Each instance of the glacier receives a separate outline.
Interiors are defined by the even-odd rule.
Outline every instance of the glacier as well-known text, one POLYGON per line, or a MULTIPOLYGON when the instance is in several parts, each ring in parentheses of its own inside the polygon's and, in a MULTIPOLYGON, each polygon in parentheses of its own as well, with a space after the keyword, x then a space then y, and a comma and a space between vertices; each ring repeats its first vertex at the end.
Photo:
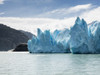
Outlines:
POLYGON ((88 32, 90 40, 90 45, 92 53, 100 53, 100 22, 96 21, 94 21, 90 26, 89 24, 88 31, 88 32))
POLYGON ((88 29, 87 24, 84 20, 83 18, 81 21, 79 17, 78 17, 75 22, 74 26, 71 28, 70 33, 70 37, 71 35, 70 40, 70 51, 73 53, 80 53, 78 54, 83 53, 89 53, 88 40, 89 42, 88 37, 88 29))
POLYGON ((84 19, 80 19, 78 16, 77 18, 74 25, 69 29, 66 28, 62 30, 55 30, 54 32, 50 32, 50 30, 45 30, 43 33, 42 30, 38 28, 37 31, 37 36, 33 36, 33 38, 29 40, 28 41, 28 49, 30 53, 70 53, 70 52, 74 54, 84 54, 93 53, 91 54, 96 53, 94 54, 100 53, 100 22, 96 21, 93 22, 89 24, 88 25, 84 19))
POLYGON ((56 41, 61 43, 64 47, 64 50, 65 48, 68 52, 69 54, 70 50, 69 42, 70 38, 70 33, 69 35, 70 30, 66 28, 61 31, 60 32, 56 37, 55 39, 56 41))
POLYGON ((53 32, 55 33, 50 33, 50 30, 45 30, 44 32, 40 31, 42 30, 38 28, 37 31, 37 37, 35 37, 33 36, 32 40, 29 40, 28 43, 28 49, 30 53, 64 53, 69 52, 64 46, 61 42, 57 42, 55 39, 57 36, 60 31, 56 30, 56 31, 53 32), (54 36, 55 34, 56 36, 54 36))
POLYGON ((70 29, 70 37, 71 35, 70 40, 70 51, 74 54, 88 54, 86 53, 91 54, 95 54, 100 53, 100 22, 96 21, 92 22, 91 24, 87 25, 86 20, 85 22, 83 18, 81 21, 79 17, 78 17, 75 22, 74 26, 70 29))

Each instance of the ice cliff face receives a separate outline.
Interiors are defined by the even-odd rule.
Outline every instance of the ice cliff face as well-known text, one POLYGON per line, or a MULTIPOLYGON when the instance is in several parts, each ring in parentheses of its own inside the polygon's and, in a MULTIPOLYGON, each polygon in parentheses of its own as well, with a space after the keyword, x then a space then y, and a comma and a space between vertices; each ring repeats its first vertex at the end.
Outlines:
POLYGON ((87 24, 84 20, 83 18, 81 21, 79 17, 78 17, 75 22, 74 26, 71 28, 70 33, 70 37, 71 35, 70 40, 70 49, 72 53, 88 53, 89 52, 88 43, 88 31, 87 24))
POLYGON ((56 30, 52 33, 48 30, 47 30, 43 32, 39 29, 38 29, 37 33, 37 37, 35 37, 34 35, 32 39, 28 41, 28 49, 30 53, 67 53, 72 52, 73 54, 80 53, 78 54, 91 53, 100 53, 100 22, 95 21, 92 23, 88 25, 87 24, 84 20, 83 18, 81 21, 79 17, 78 17, 75 22, 75 23, 71 29, 69 30, 65 28, 64 30, 56 30))
POLYGON ((60 31, 60 32, 57 36, 55 40, 58 42, 59 42, 64 46, 64 50, 65 49, 69 52, 70 52, 70 48, 69 44, 70 36, 69 34, 70 30, 66 28, 64 30, 60 31))
POLYGON ((85 53, 97 53, 95 54, 100 53, 100 22, 96 21, 92 22, 94 23, 89 24, 89 25, 88 27, 86 23, 83 18, 81 21, 80 18, 77 18, 77 19, 74 26, 71 28, 70 33, 71 38, 70 39, 70 51, 73 53, 80 53, 78 54, 85 53))
POLYGON ((90 45, 92 53, 100 53, 100 22, 96 21, 90 25, 89 26, 88 30, 90 41, 90 45))
POLYGON ((52 35, 49 30, 47 30, 43 32, 39 29, 38 28, 37 34, 38 32, 37 37, 35 37, 33 36, 32 40, 29 40, 28 43, 28 49, 30 53, 64 53, 68 51, 66 50, 61 42, 57 42, 55 39, 57 36, 57 34, 60 32, 56 30, 52 35), (53 37, 53 36, 55 33, 56 36, 53 37))

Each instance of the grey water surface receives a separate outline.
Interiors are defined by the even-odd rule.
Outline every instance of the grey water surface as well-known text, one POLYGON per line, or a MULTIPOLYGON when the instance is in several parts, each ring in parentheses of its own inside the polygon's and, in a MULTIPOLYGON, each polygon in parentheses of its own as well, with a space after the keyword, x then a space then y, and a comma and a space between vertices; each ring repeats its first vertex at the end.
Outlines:
POLYGON ((100 54, 31 54, 27 52, 0 52, 0 75, 100 75, 100 54))

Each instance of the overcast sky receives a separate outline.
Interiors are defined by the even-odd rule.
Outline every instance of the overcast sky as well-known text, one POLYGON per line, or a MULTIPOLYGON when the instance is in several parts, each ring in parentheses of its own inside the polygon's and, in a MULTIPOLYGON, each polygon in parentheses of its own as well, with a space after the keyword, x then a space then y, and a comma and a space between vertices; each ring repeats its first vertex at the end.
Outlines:
POLYGON ((78 16, 85 19, 87 23, 89 23, 96 20, 100 21, 100 0, 0 0, 0 23, 2 23, 17 29, 21 29, 27 31, 31 31, 31 32, 36 34, 36 30, 37 28, 41 28, 42 30, 49 29, 53 30, 58 29, 69 28, 73 25, 76 18, 78 16))

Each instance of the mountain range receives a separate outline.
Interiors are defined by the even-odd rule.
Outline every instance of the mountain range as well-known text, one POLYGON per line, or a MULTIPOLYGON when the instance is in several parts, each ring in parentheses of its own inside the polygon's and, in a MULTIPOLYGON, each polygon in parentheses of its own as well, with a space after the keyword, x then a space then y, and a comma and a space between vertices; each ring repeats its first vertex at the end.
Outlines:
POLYGON ((32 38, 33 34, 32 34, 28 32, 14 29, 3 24, 0 24, 0 51, 7 51, 11 49, 13 49, 18 45, 22 43, 27 43, 28 40, 32 38))

